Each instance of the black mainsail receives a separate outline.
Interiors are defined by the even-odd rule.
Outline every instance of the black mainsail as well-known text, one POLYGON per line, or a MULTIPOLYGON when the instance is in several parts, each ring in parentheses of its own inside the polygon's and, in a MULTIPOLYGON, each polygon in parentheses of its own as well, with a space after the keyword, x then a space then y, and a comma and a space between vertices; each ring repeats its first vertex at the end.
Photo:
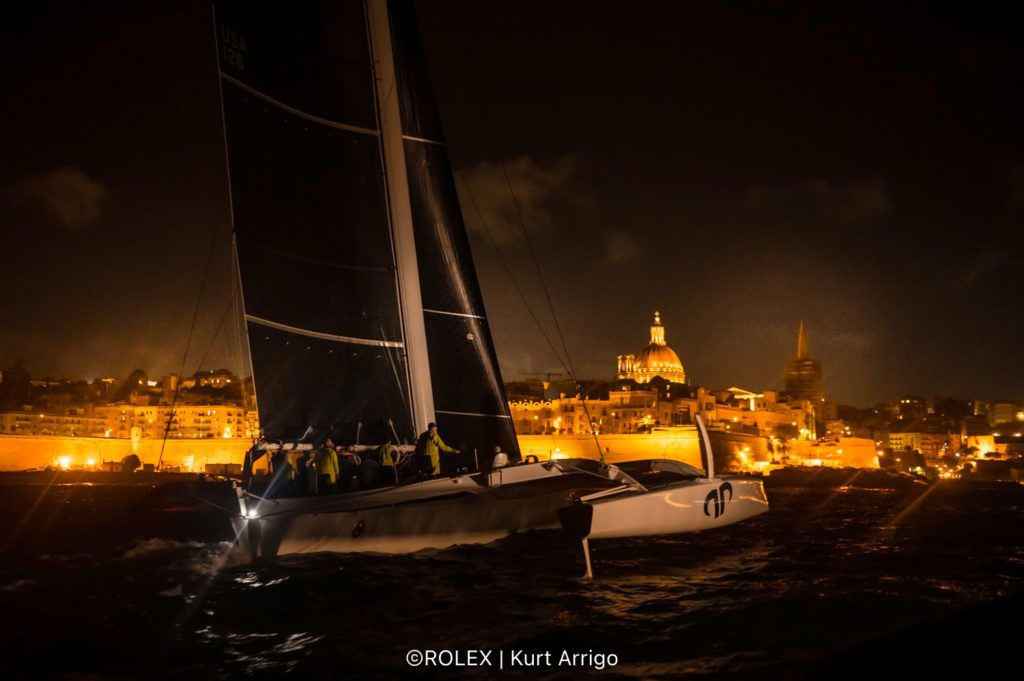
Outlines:
POLYGON ((235 244, 260 422, 266 439, 294 439, 311 427, 341 442, 371 444, 412 439, 434 420, 451 445, 484 453, 497 446, 516 456, 518 450, 438 118, 411 2, 404 0, 331 0, 273 5, 216 0, 215 14, 235 244))

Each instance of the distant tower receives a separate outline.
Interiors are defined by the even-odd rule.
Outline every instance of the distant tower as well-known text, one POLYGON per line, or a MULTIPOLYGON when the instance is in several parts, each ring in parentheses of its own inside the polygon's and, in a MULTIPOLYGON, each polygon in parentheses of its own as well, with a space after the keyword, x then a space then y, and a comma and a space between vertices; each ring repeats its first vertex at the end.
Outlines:
POLYGON ((638 355, 618 355, 617 379, 631 379, 641 383, 646 383, 656 376, 660 376, 668 381, 676 383, 686 383, 685 372, 677 354, 667 344, 665 338, 665 329, 660 320, 660 313, 656 311, 654 315, 654 323, 650 328, 650 344, 638 355))
POLYGON ((803 322, 801 320, 798 333, 796 357, 786 361, 784 372, 784 379, 785 391, 791 400, 807 400, 818 406, 824 399, 822 372, 820 362, 809 357, 807 340, 803 322))

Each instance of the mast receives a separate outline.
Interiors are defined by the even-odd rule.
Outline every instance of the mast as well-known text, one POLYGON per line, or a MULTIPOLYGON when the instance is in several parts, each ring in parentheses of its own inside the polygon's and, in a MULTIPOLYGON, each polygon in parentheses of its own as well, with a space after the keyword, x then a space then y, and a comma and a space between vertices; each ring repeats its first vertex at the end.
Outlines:
POLYGON ((410 384, 410 400, 414 428, 417 433, 427 430, 427 424, 435 420, 431 379, 412 214, 399 103, 397 93, 398 88, 387 0, 367 0, 367 9, 371 51, 375 74, 385 175, 395 254, 400 303, 410 384))

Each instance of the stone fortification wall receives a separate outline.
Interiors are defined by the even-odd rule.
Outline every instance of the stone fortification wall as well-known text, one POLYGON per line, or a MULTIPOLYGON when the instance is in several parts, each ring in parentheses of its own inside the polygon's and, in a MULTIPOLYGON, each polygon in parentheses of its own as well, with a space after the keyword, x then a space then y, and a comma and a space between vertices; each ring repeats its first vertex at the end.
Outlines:
MULTIPOLYGON (((71 468, 83 467, 91 460, 94 466, 102 466, 103 462, 118 461, 133 453, 138 455, 143 464, 156 464, 159 459, 163 441, 158 439, 99 438, 73 437, 0 435, 0 470, 22 470, 63 466, 62 458, 71 468)), ((239 438, 212 438, 208 439, 168 439, 164 448, 162 465, 186 471, 205 472, 207 464, 215 466, 230 464, 240 465, 251 441, 239 438)))

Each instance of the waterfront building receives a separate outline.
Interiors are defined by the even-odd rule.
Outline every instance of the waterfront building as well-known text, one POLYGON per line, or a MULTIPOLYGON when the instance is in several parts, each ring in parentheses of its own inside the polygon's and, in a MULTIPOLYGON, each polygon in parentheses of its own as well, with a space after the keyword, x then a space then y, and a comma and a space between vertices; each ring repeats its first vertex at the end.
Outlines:
POLYGON ((992 427, 998 424, 1006 424, 1018 421, 1017 415, 1020 410, 1017 404, 1014 402, 1003 400, 993 402, 989 405, 987 414, 989 423, 992 427))
POLYGON ((15 435, 110 438, 119 439, 161 439, 165 437, 183 439, 234 438, 253 438, 258 431, 257 414, 233 405, 200 405, 160 406, 121 404, 117 405, 90 405, 68 408, 56 413, 51 411, 9 411, 0 413, 0 434, 15 435))
POLYGON ((959 448, 960 444, 960 439, 958 435, 951 435, 943 433, 933 432, 908 431, 906 432, 890 432, 888 443, 889 447, 897 457, 900 451, 914 451, 919 452, 925 456, 927 460, 933 460, 959 448))
POLYGON ((780 402, 776 391, 757 393, 739 388, 713 392, 702 387, 672 386, 659 378, 647 384, 626 381, 610 389, 605 397, 583 399, 577 395, 546 399, 542 397, 513 399, 508 402, 516 434, 526 435, 639 434, 672 427, 692 425, 694 416, 700 414, 710 428, 727 432, 785 438, 810 437, 813 426, 813 407, 806 401, 791 403, 780 402))
POLYGON ((146 439, 169 437, 199 439, 214 438, 253 437, 253 433, 249 431, 245 410, 240 406, 217 405, 185 405, 172 408, 168 406, 153 406, 139 407, 135 408, 133 435, 146 439))
POLYGON ((259 431, 257 413, 245 408, 242 397, 243 382, 225 370, 198 372, 189 380, 192 390, 178 390, 185 384, 172 374, 161 382, 150 381, 143 370, 135 370, 124 382, 109 378, 96 380, 91 384, 83 382, 31 380, 27 372, 21 369, 6 372, 8 393, 18 395, 18 399, 6 401, 0 408, 0 434, 4 435, 147 440, 167 437, 179 439, 254 438, 259 431))

